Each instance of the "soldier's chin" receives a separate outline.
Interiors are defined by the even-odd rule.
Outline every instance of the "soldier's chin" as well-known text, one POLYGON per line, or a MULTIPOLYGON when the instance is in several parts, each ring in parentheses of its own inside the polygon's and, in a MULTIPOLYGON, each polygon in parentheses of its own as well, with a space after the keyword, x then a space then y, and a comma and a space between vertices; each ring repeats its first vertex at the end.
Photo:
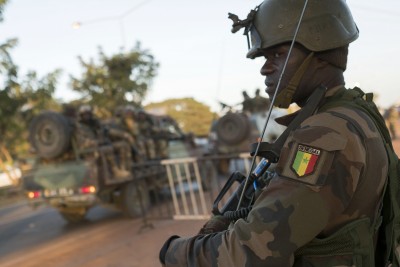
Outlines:
POLYGON ((275 88, 273 87, 267 87, 265 90, 265 91, 268 95, 271 100, 272 100, 273 97, 275 93, 275 88))

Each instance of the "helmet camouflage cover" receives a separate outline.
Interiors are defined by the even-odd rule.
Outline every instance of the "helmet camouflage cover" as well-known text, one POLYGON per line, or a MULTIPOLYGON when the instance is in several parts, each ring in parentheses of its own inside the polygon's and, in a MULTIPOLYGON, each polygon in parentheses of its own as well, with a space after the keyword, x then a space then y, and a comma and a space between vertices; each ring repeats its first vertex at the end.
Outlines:
MULTIPOLYGON (((308 0, 295 41, 310 50, 316 52, 328 50, 341 47, 347 45, 358 38, 359 31, 355 23, 345 0, 308 0)), ((305 0, 266 0, 255 9, 251 11, 246 20, 238 20, 236 15, 230 14, 230 18, 234 21, 232 32, 236 32, 240 27, 245 27, 245 33, 250 34, 248 57, 253 59, 256 57, 261 56, 260 49, 265 49, 283 43, 292 41, 305 4, 305 0)))

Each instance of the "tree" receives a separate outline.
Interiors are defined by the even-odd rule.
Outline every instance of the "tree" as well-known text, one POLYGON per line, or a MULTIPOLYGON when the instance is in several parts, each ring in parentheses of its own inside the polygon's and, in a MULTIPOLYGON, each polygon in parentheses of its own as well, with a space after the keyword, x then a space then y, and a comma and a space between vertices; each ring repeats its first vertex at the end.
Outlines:
POLYGON ((210 107, 191 98, 183 98, 179 99, 172 99, 166 100, 162 102, 156 103, 151 103, 145 106, 146 111, 162 113, 170 116, 176 120, 184 132, 191 132, 197 136, 204 136, 208 135, 212 120, 215 118, 216 114, 210 111, 210 107))
POLYGON ((97 64, 92 58, 87 62, 79 57, 80 62, 84 70, 80 78, 71 77, 71 83, 73 90, 82 93, 83 97, 87 99, 89 104, 99 107, 111 112, 118 106, 126 105, 128 104, 139 107, 147 92, 157 71, 159 65, 147 50, 142 50, 138 42, 135 47, 130 51, 125 53, 121 52, 115 55, 108 57, 105 55, 101 48, 99 48, 99 61, 97 64))
MULTIPOLYGON (((4 81, 4 85, 0 85, 0 153, 0 163, 2 163, 4 156, 8 162, 9 158, 9 152, 5 146, 6 140, 6 135, 8 131, 9 126, 14 126, 9 124, 10 122, 10 116, 13 116, 16 112, 18 108, 19 102, 16 100, 11 98, 9 93, 10 93, 12 87, 16 85, 15 81, 17 77, 17 68, 13 62, 9 52, 17 43, 17 39, 10 39, 4 43, 0 44, 0 81, 4 81)), ((3 21, 3 13, 7 0, 0 0, 0 22, 3 21)), ((3 164, 0 164, 0 169, 4 169, 3 164)))
POLYGON ((34 116, 45 110, 60 110, 61 106, 53 97, 59 75, 60 75, 60 69, 48 74, 41 78, 38 78, 36 72, 31 71, 23 78, 21 82, 16 83, 0 91, 0 143, 8 149, 12 155, 19 154, 24 154, 29 150, 28 137, 28 129, 29 123, 34 116))
MULTIPOLYGON (((12 39, 6 40, 6 42, 0 44, 0 77, 2 77, 2 75, 6 86, 12 85, 12 81, 16 78, 17 74, 17 68, 13 62, 9 52, 11 49, 17 45, 17 39, 13 38, 12 39)), ((5 6, 7 2, 7 0, 0 0, 0 22, 3 21, 3 11, 5 6)))
MULTIPOLYGON (((32 116, 39 113, 42 109, 53 109, 59 106, 56 101, 52 98, 60 71, 56 70, 42 78, 38 78, 36 73, 32 71, 27 74, 20 83, 18 79, 18 68, 13 61, 10 52, 18 43, 17 39, 13 38, 0 45, 0 80, 5 83, 0 85, 0 159, 2 154, 9 154, 14 155, 21 151, 27 151, 27 126, 32 116)), ((2 12, 5 1, 0 1, 0 22, 2 18, 2 12)))
POLYGON ((3 13, 4 7, 8 1, 9 0, 0 0, 0 23, 3 19, 3 13))
MULTIPOLYGON (((6 165, 13 165, 13 156, 25 154, 29 149, 27 128, 31 118, 44 109, 55 109, 59 108, 59 104, 53 98, 53 96, 60 71, 59 69, 39 79, 34 71, 29 72, 20 82, 18 78, 18 68, 13 61, 10 52, 19 42, 15 37, 0 44, 0 83, 0 114, 0 170, 7 172, 6 165)), ((0 0, 0 23, 3 19, 3 13, 7 0, 0 0)))
POLYGON ((14 63, 12 59, 10 54, 10 50, 16 46, 18 42, 17 39, 13 38, 8 40, 4 43, 0 45, 0 75, 3 76, 4 83, 4 87, 10 87, 14 85, 15 85, 17 76, 17 67, 14 63))

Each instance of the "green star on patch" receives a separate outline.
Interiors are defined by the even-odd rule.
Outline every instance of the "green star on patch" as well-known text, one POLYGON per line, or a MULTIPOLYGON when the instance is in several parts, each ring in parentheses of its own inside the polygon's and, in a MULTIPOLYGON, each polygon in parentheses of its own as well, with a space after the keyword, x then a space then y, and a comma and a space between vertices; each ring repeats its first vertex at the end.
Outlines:
POLYGON ((297 150, 295 157, 291 166, 292 168, 299 177, 305 176, 311 174, 314 170, 316 166, 317 161, 320 155, 321 151, 320 149, 315 148, 299 144, 297 150))

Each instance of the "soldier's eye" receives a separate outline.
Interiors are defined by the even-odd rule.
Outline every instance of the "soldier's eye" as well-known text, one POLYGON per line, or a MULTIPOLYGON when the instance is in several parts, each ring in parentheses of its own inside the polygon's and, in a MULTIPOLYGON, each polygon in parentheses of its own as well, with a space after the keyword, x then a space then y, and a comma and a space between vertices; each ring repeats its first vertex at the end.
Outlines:
POLYGON ((269 60, 271 60, 275 58, 280 58, 282 55, 282 53, 278 52, 270 52, 272 53, 264 54, 264 58, 268 61, 269 60))

